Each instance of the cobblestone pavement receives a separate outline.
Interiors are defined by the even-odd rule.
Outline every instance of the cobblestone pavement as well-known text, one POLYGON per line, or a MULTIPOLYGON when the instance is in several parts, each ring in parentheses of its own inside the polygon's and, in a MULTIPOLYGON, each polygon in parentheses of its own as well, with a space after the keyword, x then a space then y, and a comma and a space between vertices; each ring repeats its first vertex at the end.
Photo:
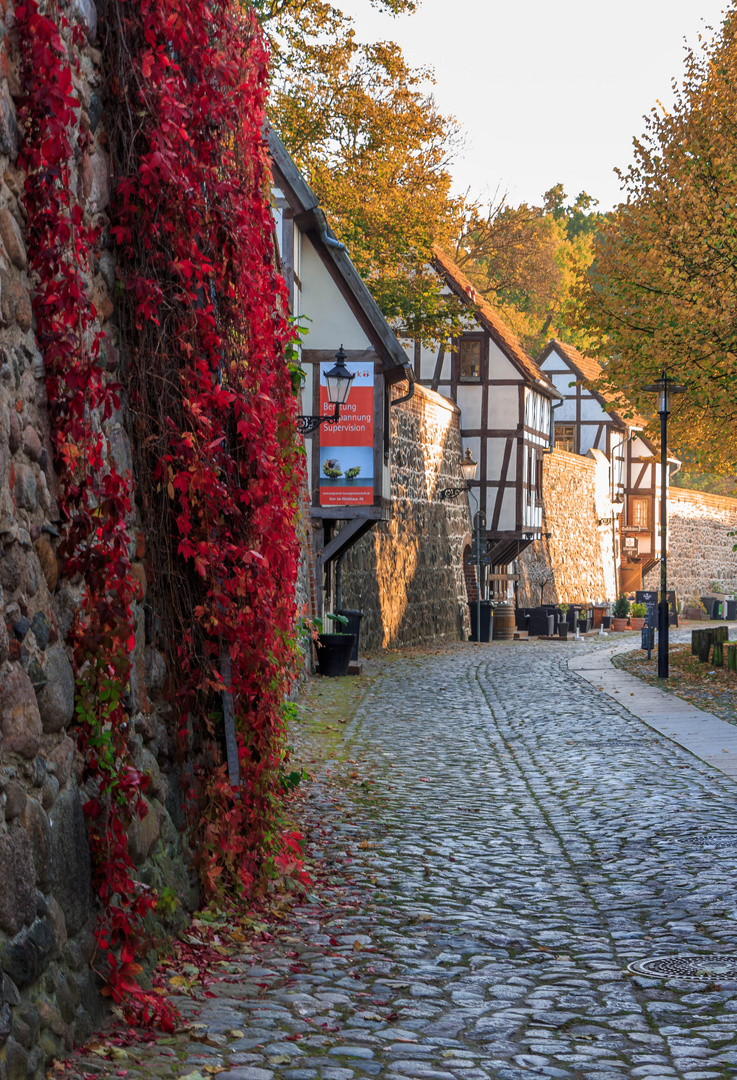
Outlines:
MULTIPOLYGON (((417 1080, 678 1078, 689 1080, 732 1077, 737 1067, 737 981, 718 984, 663 981, 629 974, 626 966, 636 959, 677 952, 732 959, 737 938, 737 846, 716 846, 709 836, 737 842, 736 785, 627 714, 626 708, 566 670, 571 650, 597 648, 596 640, 571 647, 556 643, 471 645, 375 662, 363 680, 315 681, 298 737, 300 751, 317 777, 303 799, 311 857, 328 866, 329 877, 259 949, 229 958, 210 994, 177 999, 206 1042, 181 1034, 136 1051, 124 1064, 128 1076, 220 1076, 222 1080, 362 1080, 371 1077, 417 1080)), ((126 1072, 97 1058, 94 1071, 115 1077, 126 1072)), ((74 1067, 86 1070, 93 1055, 74 1067)))

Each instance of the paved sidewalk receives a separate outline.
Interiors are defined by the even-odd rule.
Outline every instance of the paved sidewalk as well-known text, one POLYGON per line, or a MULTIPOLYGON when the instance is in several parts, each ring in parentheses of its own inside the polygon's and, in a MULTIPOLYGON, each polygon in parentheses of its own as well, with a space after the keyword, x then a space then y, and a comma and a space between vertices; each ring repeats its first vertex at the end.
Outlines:
POLYGON ((79 1076, 91 1065, 97 1075, 140 1078, 220 1075, 221 1080, 602 1080, 727 1080, 737 1069, 737 981, 667 981, 628 973, 629 962, 662 954, 699 954, 704 965, 733 958, 737 941, 735 782, 638 719, 619 699, 567 669, 572 655, 582 671, 601 672, 602 639, 576 645, 499 643, 389 658, 372 664, 348 692, 339 680, 317 680, 294 735, 298 753, 316 777, 304 794, 304 823, 311 855, 328 875, 289 919, 271 921, 268 934, 222 961, 204 995, 198 988, 178 1001, 200 1028, 132 1050, 124 1062, 84 1056, 67 1076, 79 1076))
POLYGON ((569 662, 569 669, 611 696, 620 695, 620 701, 631 713, 699 758, 733 779, 737 779, 737 726, 719 718, 668 692, 645 683, 636 677, 612 665, 611 660, 614 655, 637 648, 637 642, 631 640, 610 645, 584 656, 574 656, 569 662))

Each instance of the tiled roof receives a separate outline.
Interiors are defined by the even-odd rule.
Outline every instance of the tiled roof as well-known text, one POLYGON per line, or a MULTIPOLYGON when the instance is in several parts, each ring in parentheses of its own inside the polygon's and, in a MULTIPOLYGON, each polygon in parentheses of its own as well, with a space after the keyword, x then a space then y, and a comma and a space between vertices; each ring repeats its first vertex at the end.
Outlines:
POLYGON ((537 383, 539 389, 554 392, 554 386, 535 361, 526 351, 517 337, 483 296, 476 289, 460 268, 455 263, 439 246, 433 245, 433 251, 435 267, 455 293, 464 297, 474 306, 478 320, 489 332, 506 354, 521 370, 528 378, 537 383))
MULTIPOLYGON (((595 383, 603 373, 603 368, 596 360, 583 354, 575 346, 552 338, 541 354, 540 360, 545 359, 554 348, 565 357, 581 379, 586 382, 595 383)), ((645 418, 633 411, 626 399, 620 394, 595 388, 594 392, 605 402, 613 406, 617 415, 624 423, 637 427, 646 427, 648 422, 645 418), (622 414, 627 413, 626 419, 622 414)))

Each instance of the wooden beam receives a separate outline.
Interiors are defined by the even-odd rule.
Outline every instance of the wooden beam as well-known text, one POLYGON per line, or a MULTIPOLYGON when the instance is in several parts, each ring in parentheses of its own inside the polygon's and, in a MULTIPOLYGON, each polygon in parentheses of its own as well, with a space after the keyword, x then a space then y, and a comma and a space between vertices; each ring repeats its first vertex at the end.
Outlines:
POLYGON ((314 506, 310 510, 311 519, 351 520, 356 519, 364 519, 381 520, 385 512, 383 508, 378 506, 337 507, 314 506))
POLYGON ((436 392, 437 392, 441 377, 445 351, 444 344, 441 343, 439 347, 435 368, 431 383, 431 389, 436 392))
POLYGON ((323 568, 346 552, 367 532, 374 526, 375 521, 371 519, 361 518, 354 519, 334 536, 319 554, 319 561, 323 568))

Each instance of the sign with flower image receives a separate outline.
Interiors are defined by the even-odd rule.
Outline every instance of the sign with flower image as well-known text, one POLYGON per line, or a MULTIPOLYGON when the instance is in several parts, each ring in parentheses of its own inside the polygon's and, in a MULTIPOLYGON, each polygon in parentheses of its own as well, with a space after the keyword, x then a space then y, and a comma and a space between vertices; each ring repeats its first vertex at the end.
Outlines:
MULTIPOLYGON (((346 368, 355 376, 346 403, 340 407, 340 419, 337 424, 324 423, 320 430, 320 506, 337 506, 374 505, 374 366, 372 362, 346 363, 346 368)), ((334 408, 328 401, 325 374, 334 365, 328 362, 320 364, 320 414, 332 413, 334 408)))

